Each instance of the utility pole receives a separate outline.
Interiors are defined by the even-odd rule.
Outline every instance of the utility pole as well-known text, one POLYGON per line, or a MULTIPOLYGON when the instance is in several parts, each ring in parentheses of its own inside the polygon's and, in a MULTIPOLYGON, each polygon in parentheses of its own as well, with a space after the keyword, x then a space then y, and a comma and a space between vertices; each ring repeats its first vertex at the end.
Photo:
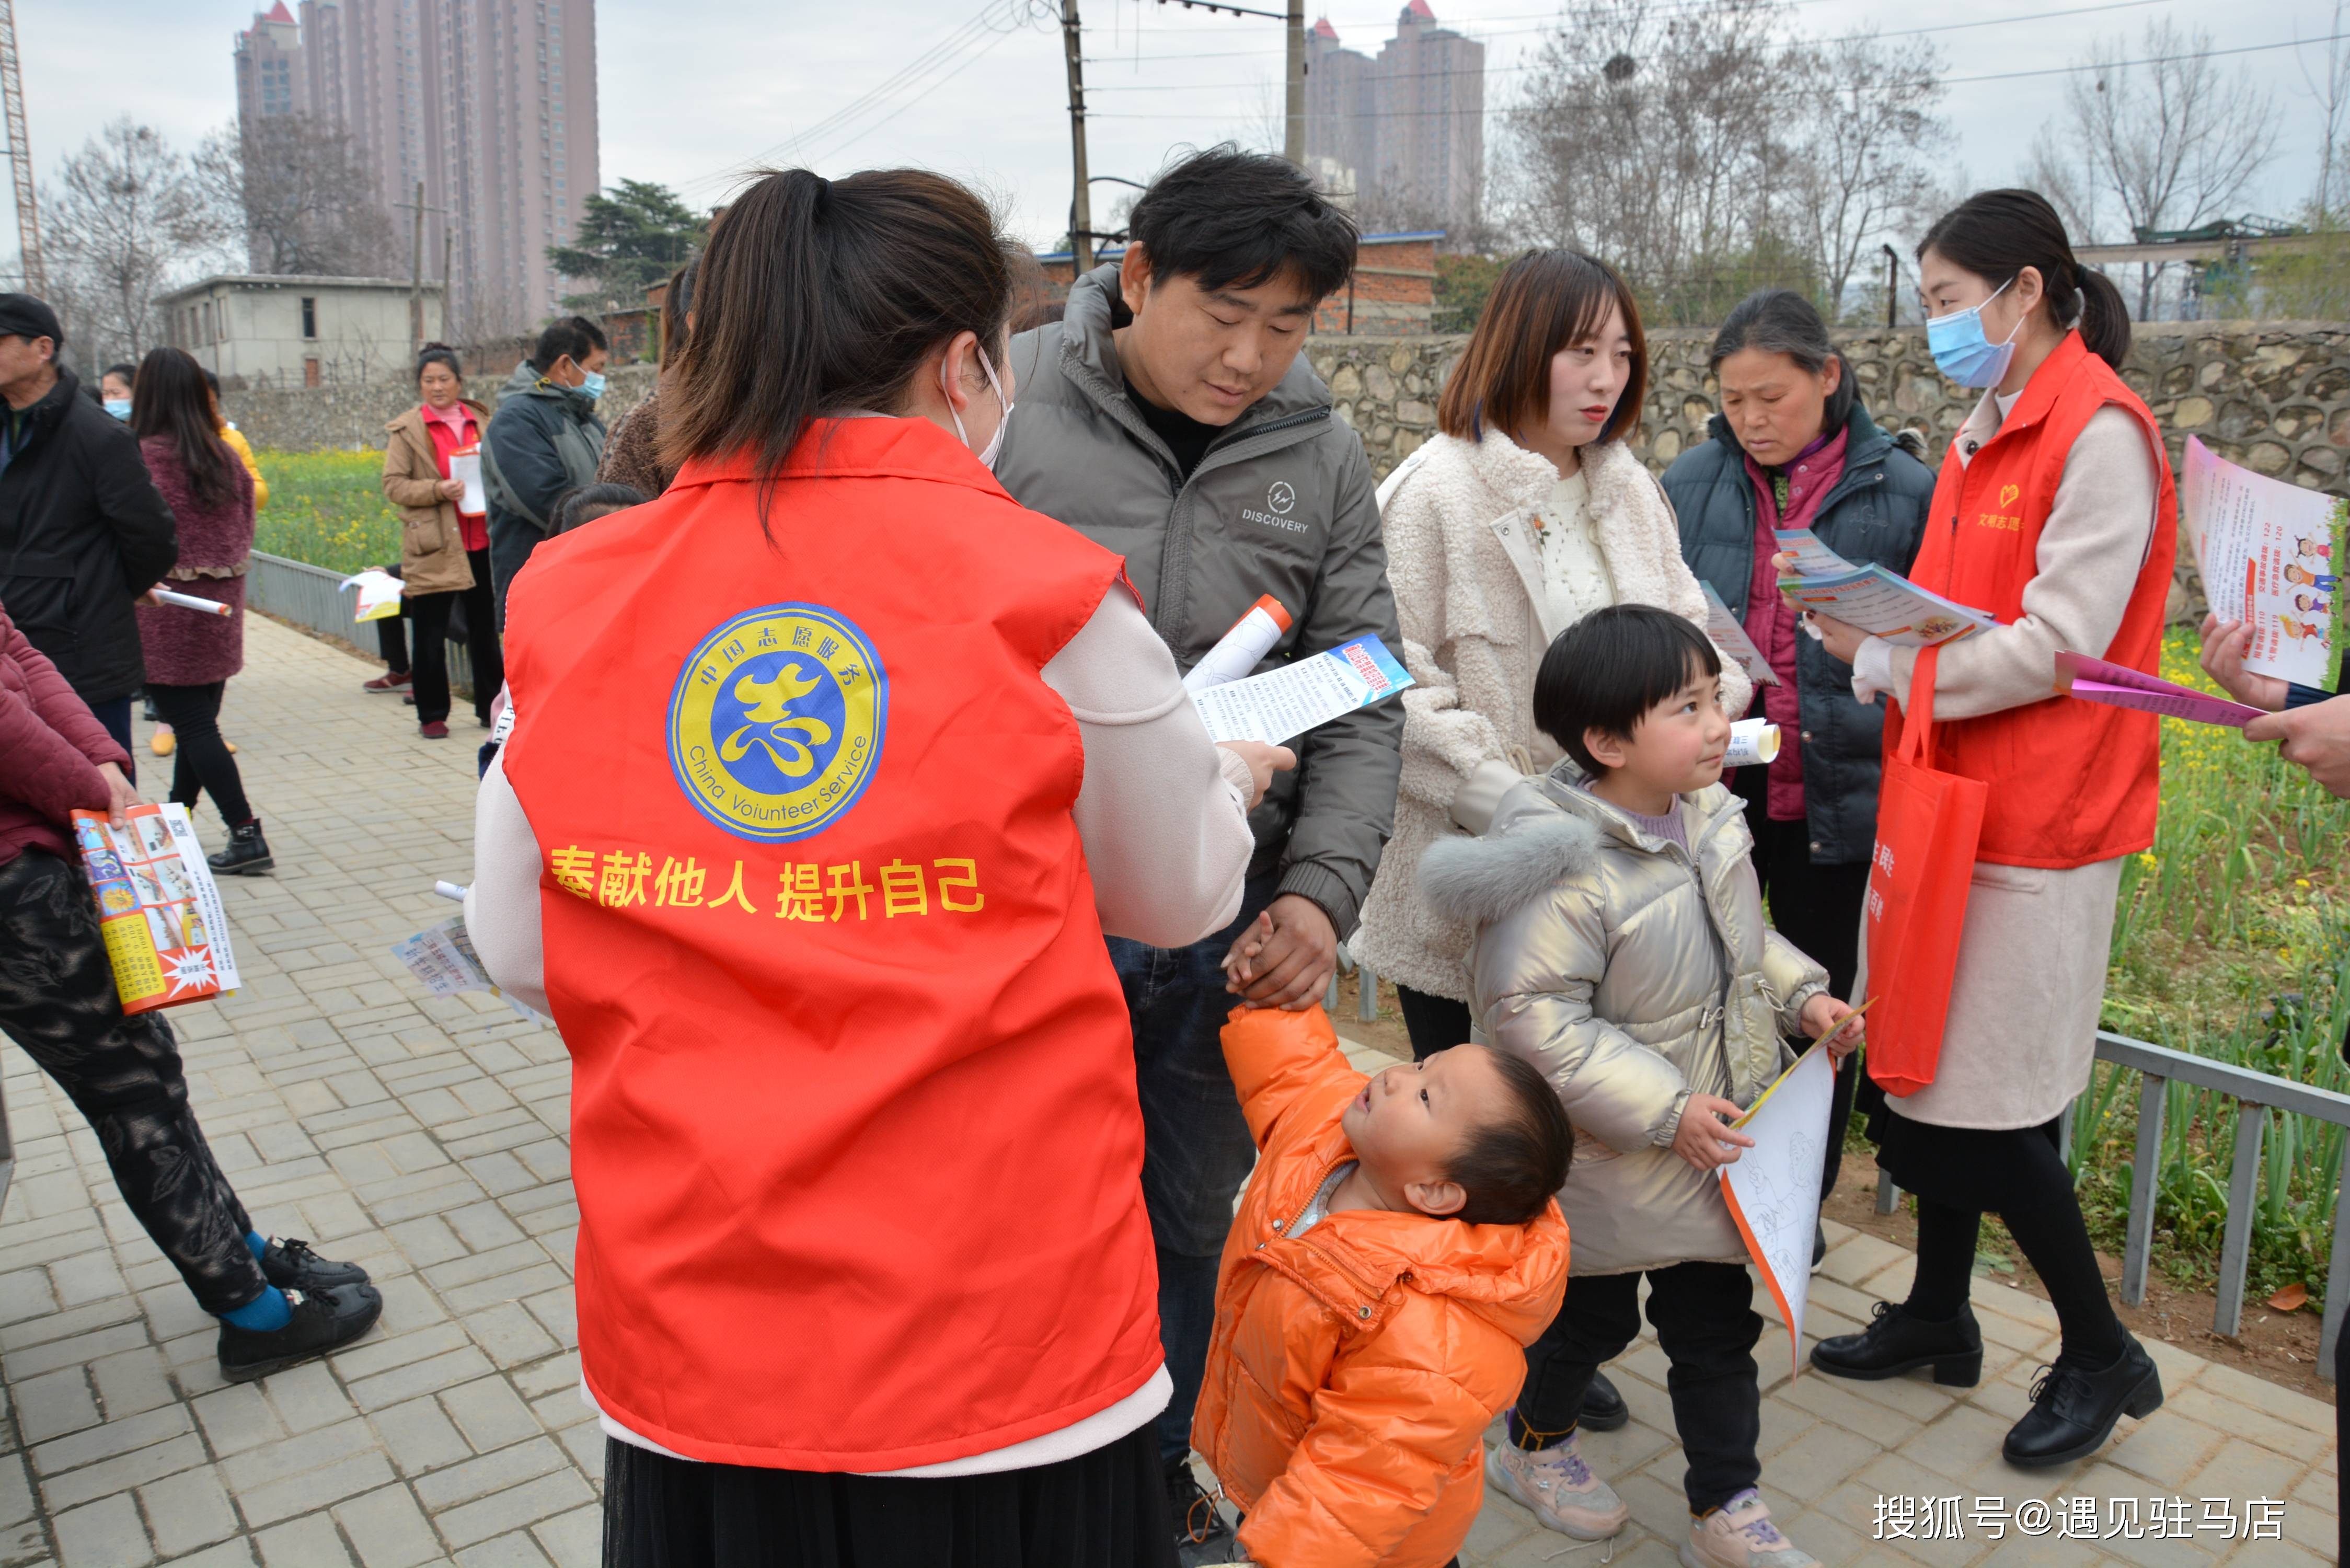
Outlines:
POLYGON ((450 317, 452 286, 451 269, 453 238, 453 224, 447 221, 444 214, 442 266, 441 270, 442 317, 440 335, 445 341, 451 337, 450 317))
POLYGON ((0 112, 5 112, 5 127, 13 182, 25 287, 32 295, 45 297, 47 292, 39 234, 34 179, 29 151, 25 105, 12 0, 0 0, 0 112))
POLYGON ((411 308, 411 355, 420 350, 423 340, 423 321, 421 297, 421 278, 424 213, 424 183, 421 180, 416 183, 413 207, 411 308))
POLYGON ((1285 106, 1284 158, 1302 169, 1305 159, 1305 0, 1288 0, 1286 24, 1285 106))
POLYGON ((1897 327, 1898 254, 1888 243, 1880 246, 1887 264, 1887 289, 1886 326, 1889 331, 1897 327))
POLYGON ((1082 275, 1092 268, 1093 263, 1087 151, 1082 74, 1082 39, 1077 0, 1062 0, 1062 18, 1071 127, 1074 185, 1071 211, 1071 236, 1076 275, 1082 275))

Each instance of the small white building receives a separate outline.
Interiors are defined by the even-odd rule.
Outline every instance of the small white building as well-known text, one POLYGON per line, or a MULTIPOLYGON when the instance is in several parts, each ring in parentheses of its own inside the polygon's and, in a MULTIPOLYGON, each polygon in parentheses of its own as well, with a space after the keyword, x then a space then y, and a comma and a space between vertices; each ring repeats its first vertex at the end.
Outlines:
MULTIPOLYGON (((411 286, 408 281, 382 278, 252 275, 213 276, 161 296, 166 343, 187 351, 224 380, 240 378, 248 384, 285 387, 362 382, 404 376, 411 368, 417 330, 411 317, 411 286)), ((446 339, 442 285, 428 281, 421 286, 421 340, 446 339)))

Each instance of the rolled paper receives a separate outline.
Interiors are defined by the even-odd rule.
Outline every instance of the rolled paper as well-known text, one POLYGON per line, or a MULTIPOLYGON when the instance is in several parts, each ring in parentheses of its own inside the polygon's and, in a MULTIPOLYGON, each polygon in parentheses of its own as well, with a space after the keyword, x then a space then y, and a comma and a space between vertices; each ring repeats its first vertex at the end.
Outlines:
POLYGON ((1249 677, 1292 624, 1290 614, 1272 596, 1262 596, 1182 679, 1186 691, 1195 694, 1227 682, 1249 677))
POLYGON ((1781 735, 1779 727, 1766 720, 1756 718, 1733 722, 1730 744, 1722 764, 1724 768, 1767 763, 1775 759, 1780 748, 1781 735))
POLYGON ((154 597, 162 604, 222 617, 231 616, 234 607, 228 604, 158 587, 152 590, 154 597))

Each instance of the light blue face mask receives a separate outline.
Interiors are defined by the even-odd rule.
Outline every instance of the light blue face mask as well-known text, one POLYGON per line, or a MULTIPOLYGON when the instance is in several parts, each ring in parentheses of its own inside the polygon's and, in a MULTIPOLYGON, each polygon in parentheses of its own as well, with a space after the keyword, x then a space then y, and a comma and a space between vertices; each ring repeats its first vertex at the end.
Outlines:
POLYGON ((2005 340, 1996 346, 1989 342, 1981 324, 1981 309, 2014 281, 2011 278, 1981 305, 1928 320, 1927 327, 1929 350, 1939 370, 1956 384, 1970 388, 1996 387, 2004 378, 2013 359, 2022 318, 2005 340))
POLYGON ((592 400, 600 399, 606 389, 607 383, 605 375, 601 372, 583 371, 585 379, 577 389, 592 400))
POLYGON ((127 422, 131 417, 132 404, 130 399, 105 399, 102 403, 106 412, 119 421, 127 422))

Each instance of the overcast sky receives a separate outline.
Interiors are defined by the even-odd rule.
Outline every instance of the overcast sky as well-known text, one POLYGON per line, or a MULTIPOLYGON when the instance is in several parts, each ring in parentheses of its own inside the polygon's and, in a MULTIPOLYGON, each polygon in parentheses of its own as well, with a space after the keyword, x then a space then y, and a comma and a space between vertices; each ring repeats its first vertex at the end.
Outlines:
MULTIPOLYGON (((980 183, 1006 202, 1016 232, 1040 244, 1063 233, 1069 197, 1068 127, 1058 25, 1003 21, 1017 12, 1057 13, 1035 0, 598 0, 602 181, 644 178, 676 185, 699 207, 723 199, 735 171, 761 161, 808 161, 827 175, 879 164, 925 164, 980 183), (934 47, 931 72, 877 93, 934 47)), ((1794 23, 1814 36, 2022 17, 1931 34, 1955 79, 1941 108, 1955 130, 1947 162, 1979 185, 2014 180, 2038 127, 2061 113, 2066 76, 2054 73, 2106 36, 2136 37, 2151 17, 2208 31, 2220 50, 2325 37, 2335 30, 2336 0, 2141 0, 2061 16, 2095 0, 1983 0, 1966 7, 1923 7, 1908 0, 1794 0, 1794 23)), ((216 0, 26 0, 16 7, 32 146, 42 180, 109 119, 130 113, 184 148, 234 116, 231 42, 255 7, 216 0)), ((1143 181, 1174 148, 1259 133, 1277 109, 1283 33, 1277 21, 1216 17, 1151 0, 1085 0, 1094 171, 1143 181)), ((2302 73, 2323 74, 2324 45, 2243 52, 2225 60, 2274 92, 2280 143, 2251 207, 2286 216, 2314 183, 2319 123, 2302 73)), ((1488 104, 1507 104, 1523 78, 1517 68, 1557 12, 1535 0, 1433 0, 1440 18, 1488 41, 1488 104)), ((1369 0, 1327 0, 1307 15, 1327 15, 1347 45, 1371 53, 1393 32, 1398 6, 1369 0)))

